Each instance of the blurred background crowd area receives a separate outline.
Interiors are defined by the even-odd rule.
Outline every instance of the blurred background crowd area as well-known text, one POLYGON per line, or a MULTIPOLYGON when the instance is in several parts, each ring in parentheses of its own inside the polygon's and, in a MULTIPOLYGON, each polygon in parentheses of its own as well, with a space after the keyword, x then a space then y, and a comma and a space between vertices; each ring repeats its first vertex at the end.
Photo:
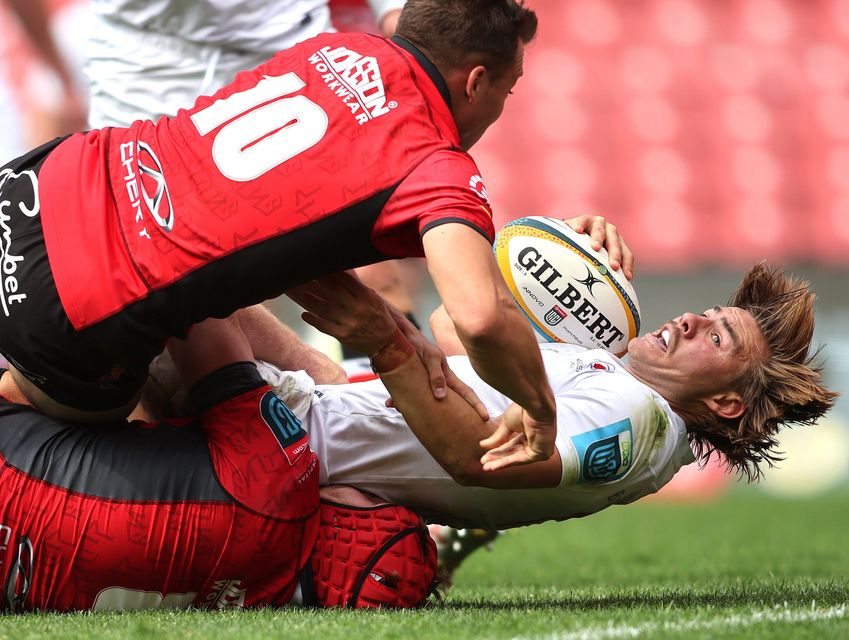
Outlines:
MULTIPOLYGON (((526 51, 525 72, 501 119, 473 150, 496 213, 496 226, 524 215, 566 216, 602 212, 617 224, 637 256, 636 282, 646 331, 685 310, 699 311, 727 299, 742 272, 755 261, 769 259, 810 280, 818 294, 817 346, 822 346, 826 378, 834 389, 849 395, 849 130, 849 0, 527 0, 541 18, 538 38, 526 51)), ((88 0, 45 0, 49 27, 70 77, 62 81, 45 61, 43 45, 21 28, 5 0, 0 1, 0 164, 49 138, 82 126, 67 107, 69 84, 84 104, 87 84, 82 71, 87 37, 88 0)), ((763 489, 789 495, 806 495, 838 486, 849 487, 849 401, 844 399, 818 428, 792 430, 781 440, 789 457, 779 470, 768 474, 763 489)), ((713 496, 728 486, 728 478, 715 468, 683 472, 661 495, 713 496)), ((377 30, 365 0, 331 0, 335 26, 341 30, 377 30)), ((421 263, 409 260, 404 266, 420 319, 425 319, 438 302, 421 263)), ((284 319, 297 323, 297 312, 279 300, 275 307, 284 319)))

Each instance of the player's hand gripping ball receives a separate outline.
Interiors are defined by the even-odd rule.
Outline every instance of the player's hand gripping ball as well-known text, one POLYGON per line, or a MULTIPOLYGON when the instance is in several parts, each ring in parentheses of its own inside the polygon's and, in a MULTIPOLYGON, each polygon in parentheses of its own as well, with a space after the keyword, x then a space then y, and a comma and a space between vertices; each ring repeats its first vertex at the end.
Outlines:
POLYGON ((517 303, 528 318, 540 342, 564 342, 592 348, 601 348, 620 356, 626 352, 629 341, 638 335, 640 327, 640 309, 634 288, 621 272, 610 269, 606 249, 593 250, 589 236, 576 232, 559 220, 547 217, 531 216, 518 219, 505 225, 496 235, 494 250, 500 270, 517 303))

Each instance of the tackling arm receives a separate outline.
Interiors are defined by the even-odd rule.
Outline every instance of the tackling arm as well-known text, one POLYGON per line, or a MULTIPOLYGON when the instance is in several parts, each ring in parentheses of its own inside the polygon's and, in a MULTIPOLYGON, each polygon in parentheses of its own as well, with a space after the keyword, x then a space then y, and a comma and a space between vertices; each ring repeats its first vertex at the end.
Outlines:
POLYGON ((557 455, 537 464, 486 472, 481 465, 481 457, 485 452, 479 441, 491 435, 504 419, 486 422, 468 400, 449 388, 442 399, 436 399, 430 391, 428 371, 405 336, 400 331, 382 299, 352 276, 344 273, 330 276, 299 287, 298 302, 307 310, 303 319, 321 330, 347 343, 353 348, 370 355, 374 366, 386 384, 396 408, 400 410, 411 429, 439 464, 460 484, 500 488, 532 488, 557 486, 561 478, 561 461, 557 455))
POLYGON ((491 469, 549 459, 554 450, 556 411, 553 393, 545 373, 537 343, 528 324, 522 316, 499 271, 489 243, 479 233, 463 224, 446 223, 427 231, 422 238, 429 271, 438 292, 476 371, 489 384, 509 397, 524 409, 522 420, 527 441, 523 449, 499 458, 487 467, 491 469))
POLYGON ((285 325, 267 309, 260 304, 239 310, 233 315, 246 336, 252 350, 253 358, 266 361, 284 370, 293 371, 302 369, 319 384, 340 384, 348 381, 343 369, 336 363, 324 354, 304 343, 292 329, 285 325))
MULTIPOLYGON (((412 357, 390 371, 381 372, 380 376, 391 395, 395 408, 399 410, 410 428, 428 451, 456 482, 461 485, 508 489, 544 488, 558 486, 563 471, 558 454, 536 464, 502 468, 495 471, 484 471, 480 458, 487 452, 479 443, 493 434, 494 427, 518 416, 521 427, 521 418, 516 411, 511 417, 509 413, 485 423, 468 403, 450 389, 445 399, 438 401, 429 393, 427 371, 419 358, 412 357)), ((511 405, 511 409, 519 409, 517 405, 511 405)))

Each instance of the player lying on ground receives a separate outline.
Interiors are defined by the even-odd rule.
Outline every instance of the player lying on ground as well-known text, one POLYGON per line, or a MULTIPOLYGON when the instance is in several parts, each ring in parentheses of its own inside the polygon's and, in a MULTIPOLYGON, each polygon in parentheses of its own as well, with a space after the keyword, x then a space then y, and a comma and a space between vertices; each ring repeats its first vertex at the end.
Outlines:
MULTIPOLYGON (((467 356, 452 356, 449 363, 495 415, 505 414, 495 423, 482 421, 468 403, 452 392, 445 401, 436 401, 427 391, 427 372, 398 331, 380 299, 349 276, 336 276, 333 283, 313 283, 292 294, 312 312, 307 317, 322 329, 371 355, 382 381, 343 385, 321 385, 304 375, 261 368, 301 421, 320 460, 320 483, 351 484, 425 513, 433 521, 459 526, 498 528, 583 516, 616 504, 628 503, 660 489, 683 464, 718 453, 731 470, 755 479, 762 464, 776 460, 776 434, 784 424, 813 424, 831 405, 836 395, 825 388, 808 352, 813 330, 813 294, 802 284, 762 264, 751 268, 726 307, 714 307, 701 314, 686 313, 632 342, 627 364, 607 352, 557 343, 540 346, 549 380, 556 391, 559 417, 555 455, 546 461, 518 468, 500 469, 500 458, 480 445, 485 438, 509 442, 508 450, 523 445, 517 407, 475 375, 467 356), (396 409, 384 406, 391 393, 396 409)), ((450 350, 451 325, 437 312, 434 334, 450 350)))
POLYGON ((0 610, 12 612, 32 610, 114 610, 192 606, 206 608, 283 605, 293 601, 324 606, 415 606, 429 594, 436 569, 436 553, 421 519, 409 510, 343 487, 324 487, 319 501, 318 462, 299 423, 258 374, 244 336, 228 321, 210 321, 196 327, 188 344, 174 344, 174 356, 191 388, 190 396, 199 411, 197 419, 147 424, 137 422, 78 426, 46 416, 28 407, 7 370, 0 377, 0 581, 0 610))
MULTIPOLYGON (((129 414, 149 365, 170 336, 185 336, 188 326, 279 295, 289 287, 325 274, 396 257, 425 256, 435 285, 480 376, 524 408, 520 416, 529 439, 523 461, 549 458, 554 448, 556 409, 534 338, 499 274, 490 246, 493 236, 492 213, 478 168, 467 152, 500 115, 507 97, 522 74, 524 45, 536 35, 536 15, 515 1, 408 0, 392 40, 361 34, 325 34, 291 47, 175 117, 77 134, 35 150, 0 169, 4 248, 0 350, 12 365, 12 375, 32 403, 53 415, 81 420, 107 419, 129 414)), ((446 375, 441 352, 427 350, 435 394, 443 395, 446 375)), ((419 333, 399 318, 403 330, 425 344, 419 333)))
MULTIPOLYGON (((762 466, 778 459, 776 435, 783 425, 812 424, 832 405, 836 395, 825 388, 809 350, 814 327, 813 293, 803 284, 762 263, 750 269, 726 306, 714 306, 701 314, 685 313, 630 343, 626 364, 607 352, 562 344, 540 346, 558 406, 557 453, 545 461, 522 467, 502 469, 501 458, 524 444, 516 406, 477 377, 464 356, 450 357, 451 368, 479 395, 492 415, 503 414, 495 430, 452 393, 446 402, 436 402, 422 392, 426 372, 377 299, 348 276, 337 276, 334 283, 311 283, 293 294, 310 312, 305 317, 318 327, 370 354, 388 393, 379 381, 339 387, 313 385, 285 373, 278 388, 302 420, 322 461, 322 482, 352 483, 386 498, 421 509, 448 524, 494 528, 591 514, 613 504, 629 503, 664 486, 681 466, 717 453, 731 470, 755 480, 762 466), (383 406, 391 393, 400 414, 383 406), (508 445, 498 452, 488 451, 494 442, 508 445), (407 425, 419 440, 409 437, 407 425)), ((450 325, 438 311, 433 333, 450 353, 450 325)))

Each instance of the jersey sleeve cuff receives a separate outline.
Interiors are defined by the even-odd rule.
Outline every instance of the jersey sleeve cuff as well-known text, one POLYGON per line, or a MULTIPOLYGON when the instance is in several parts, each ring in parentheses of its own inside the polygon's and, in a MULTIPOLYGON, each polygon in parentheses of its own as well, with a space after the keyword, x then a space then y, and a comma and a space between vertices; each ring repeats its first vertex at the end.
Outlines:
POLYGON ((431 221, 424 225, 420 233, 422 237, 430 230, 440 225, 448 223, 458 223, 463 224, 478 232, 491 244, 494 240, 486 230, 468 219, 457 217, 447 217, 431 221))
POLYGON ((267 385, 252 362, 235 362, 219 369, 209 374, 194 384, 188 394, 188 403, 191 410, 197 413, 201 413, 220 403, 242 394, 267 385))

